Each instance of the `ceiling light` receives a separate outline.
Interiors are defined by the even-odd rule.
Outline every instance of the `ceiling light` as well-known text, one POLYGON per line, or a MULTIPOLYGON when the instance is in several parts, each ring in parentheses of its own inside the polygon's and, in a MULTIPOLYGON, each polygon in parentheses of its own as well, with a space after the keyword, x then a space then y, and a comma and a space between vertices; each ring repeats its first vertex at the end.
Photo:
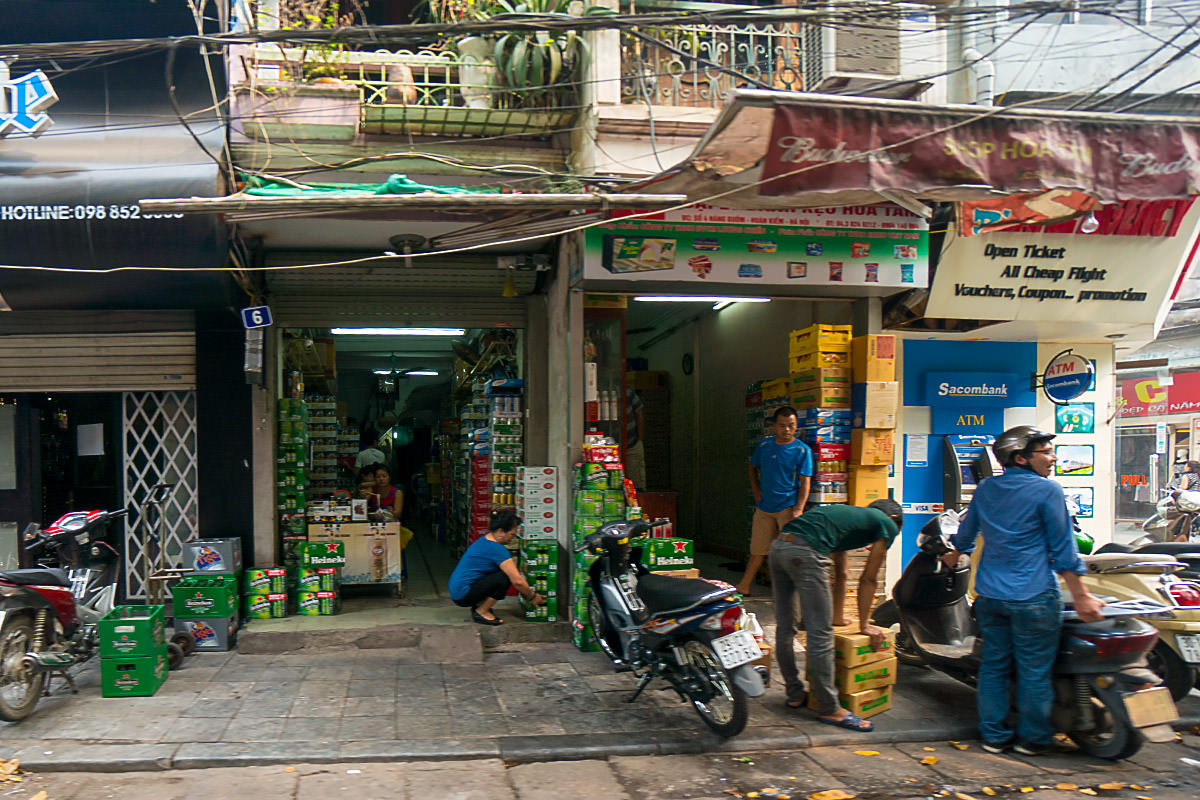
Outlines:
POLYGON ((770 298, 760 297, 738 297, 687 295, 645 295, 633 297, 634 301, 647 302, 695 302, 718 303, 763 303, 770 302, 770 298))
POLYGON ((1098 219, 1094 211, 1090 211, 1080 224, 1079 231, 1084 234, 1091 234, 1096 232, 1100 227, 1098 219))
POLYGON ((403 377, 410 376, 437 376, 439 373, 433 370, 405 370, 375 369, 372 373, 383 376, 390 375, 394 373, 403 377))
POLYGON ((410 376, 436 376, 439 374, 438 371, 430 370, 413 370, 405 373, 410 376))
POLYGON ((332 335, 384 335, 389 336, 404 335, 427 336, 461 336, 465 334, 465 329, 455 328, 410 327, 404 328, 335 328, 331 330, 332 335))

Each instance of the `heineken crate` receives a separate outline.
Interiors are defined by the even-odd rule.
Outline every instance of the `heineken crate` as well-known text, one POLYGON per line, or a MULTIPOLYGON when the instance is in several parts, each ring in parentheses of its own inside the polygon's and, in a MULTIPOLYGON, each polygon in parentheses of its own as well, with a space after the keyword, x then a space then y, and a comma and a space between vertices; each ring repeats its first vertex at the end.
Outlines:
POLYGON ((557 598, 547 598, 542 606, 535 606, 528 600, 521 598, 521 605, 524 613, 524 617, 527 621, 556 622, 558 619, 558 607, 557 598))
POLYGON ((540 574, 532 574, 527 577, 529 584, 534 591, 548 598, 552 598, 557 597, 557 572, 548 572, 540 574))
POLYGON ((211 576, 190 575, 182 578, 171 589, 172 597, 173 617, 226 617, 237 612, 238 578, 234 576, 217 575, 211 576))
POLYGON ((195 641, 197 651, 206 652, 221 652, 232 650, 236 645, 238 623, 237 615, 234 614, 227 618, 175 618, 174 623, 176 630, 190 633, 195 641))
POLYGON ((100 643, 99 653, 101 657, 112 657, 151 656, 165 644, 164 617, 164 605, 122 605, 114 608, 100 619, 97 624, 100 643))
POLYGON ((341 582, 340 573, 341 567, 299 567, 296 572, 294 589, 298 592, 324 592, 339 591, 341 582))
POLYGON ((224 538, 220 539, 202 539, 184 542, 182 555, 184 566, 196 573, 211 575, 236 575, 242 570, 241 540, 236 538, 224 538))
POLYGON ((321 540, 323 541, 310 541, 298 544, 296 549, 300 556, 299 562, 302 567, 327 567, 331 566, 344 567, 346 563, 345 546, 345 541, 321 540))
POLYGON ((168 672, 167 647, 161 643, 150 655, 104 657, 100 658, 101 678, 101 693, 104 698, 127 697, 144 697, 154 695, 166 680, 168 672))
POLYGON ((572 642, 580 651, 589 652, 599 651, 600 649, 595 639, 593 631, 590 625, 581 618, 577 618, 573 619, 571 624, 572 630, 572 642))
POLYGON ((681 539, 651 538, 642 542, 642 561, 650 570, 655 571, 690 569, 694 566, 693 549, 692 540, 681 539))
POLYGON ((322 615, 333 615, 339 613, 341 609, 341 600, 340 593, 333 591, 301 591, 298 595, 297 607, 299 615, 317 616, 322 615))
POLYGON ((287 616, 288 605, 286 592, 253 592, 245 595, 243 599, 243 618, 249 620, 283 618, 287 616))
POLYGON ((287 570, 282 567, 269 567, 267 568, 252 568, 244 571, 242 584, 243 592, 247 594, 256 593, 282 593, 286 591, 287 570))

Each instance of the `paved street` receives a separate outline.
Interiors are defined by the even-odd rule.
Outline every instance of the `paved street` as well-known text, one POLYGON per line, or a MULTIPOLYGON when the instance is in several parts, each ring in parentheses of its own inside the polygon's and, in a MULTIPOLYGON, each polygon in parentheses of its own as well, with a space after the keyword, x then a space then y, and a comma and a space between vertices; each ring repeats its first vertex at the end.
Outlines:
POLYGON ((210 800, 244 795, 259 800, 321 800, 332 797, 352 797, 358 800, 563 800, 727 800, 731 797, 796 800, 834 789, 859 798, 907 798, 944 797, 981 800, 986 796, 1040 800, 1064 800, 1088 795, 1123 799, 1192 800, 1200 794, 1200 737, 1188 735, 1180 743, 1150 746, 1132 760, 1115 765, 1067 754, 1033 759, 988 755, 971 743, 961 750, 944 741, 879 746, 868 750, 851 746, 761 752, 745 755, 715 754, 662 756, 634 755, 593 759, 515 764, 496 758, 456 761, 308 764, 300 762, 261 767, 100 774, 39 772, 6 789, 2 797, 29 800, 45 792, 44 800, 210 800))

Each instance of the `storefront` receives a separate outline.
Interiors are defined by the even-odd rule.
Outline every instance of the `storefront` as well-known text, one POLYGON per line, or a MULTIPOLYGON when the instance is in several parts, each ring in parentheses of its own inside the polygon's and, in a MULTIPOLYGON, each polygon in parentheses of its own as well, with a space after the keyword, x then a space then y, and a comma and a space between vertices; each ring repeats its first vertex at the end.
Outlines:
POLYGON ((1154 506, 1162 490, 1168 487, 1173 479, 1185 470, 1187 460, 1200 460, 1200 373, 1193 371, 1171 371, 1165 363, 1160 369, 1119 374, 1117 384, 1116 477, 1116 520, 1120 522, 1140 524, 1154 512, 1154 506))

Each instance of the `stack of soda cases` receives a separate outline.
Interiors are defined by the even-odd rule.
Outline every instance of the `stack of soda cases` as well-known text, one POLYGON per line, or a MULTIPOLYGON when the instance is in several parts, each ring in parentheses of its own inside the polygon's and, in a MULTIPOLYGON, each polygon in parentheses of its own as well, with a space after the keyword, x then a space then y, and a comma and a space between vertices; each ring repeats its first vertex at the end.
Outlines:
POLYGON ((518 468, 516 500, 518 515, 523 519, 522 534, 523 539, 545 539, 558 540, 562 519, 560 513, 558 497, 559 483, 558 468, 547 466, 542 467, 535 466, 518 468))
POLYGON ((295 601, 294 605, 299 615, 304 616, 332 615, 341 612, 341 567, 311 564, 298 566, 294 574, 296 583, 291 587, 295 601))
POLYGON ((492 510, 517 507, 518 471, 523 463, 523 380, 507 378, 488 381, 489 429, 491 444, 491 454, 492 510))
POLYGON ((812 449, 814 465, 809 501, 816 504, 845 503, 848 498, 848 465, 850 441, 850 372, 851 326, 816 324, 803 329, 793 330, 789 336, 789 391, 793 407, 798 411, 798 436, 812 449))
MULTIPOLYGON (((585 461, 573 465, 572 490, 574 516, 572 542, 572 551, 578 550, 586 537, 607 522, 626 519, 628 509, 626 503, 623 466, 617 458, 616 448, 605 446, 587 446, 584 451, 585 461)), ((596 649, 593 633, 587 612, 588 570, 596 557, 584 552, 576 552, 572 563, 571 590, 571 616, 572 640, 579 649, 587 651, 596 649)))
POLYGON ((306 503, 306 491, 310 483, 309 422, 307 405, 304 400, 296 398, 284 398, 279 401, 278 412, 278 434, 276 463, 277 509, 283 521, 283 528, 287 528, 292 518, 299 517, 303 526, 303 515, 306 503))
POLYGON ((308 423, 311 448, 311 461, 307 491, 308 497, 327 496, 337 488, 338 428, 336 396, 323 394, 308 394, 306 398, 309 418, 308 423))
POLYGON ((469 521, 466 536, 466 545, 468 546, 488 532, 492 507, 491 461, 489 453, 470 456, 469 487, 470 494, 469 521))
POLYGON ((448 491, 447 521, 450 541, 456 553, 461 553, 474 540, 485 534, 490 517, 491 490, 490 475, 491 448, 486 380, 471 383, 472 395, 458 407, 458 435, 455 443, 451 468, 448 472, 451 482, 448 491))
POLYGON ((172 589, 174 625, 177 631, 186 631, 192 635, 198 651, 226 651, 235 648, 239 623, 238 590, 242 569, 241 540, 236 538, 188 541, 183 544, 183 564, 192 570, 172 589))
POLYGON ((533 590, 546 598, 543 606, 535 606, 522 597, 521 602, 526 621, 556 622, 558 618, 559 545, 557 541, 552 539, 528 539, 522 541, 520 547, 520 568, 533 590))
POLYGON ((97 625, 101 671, 101 689, 103 697, 152 696, 165 681, 168 673, 168 664, 164 625, 164 610, 162 605, 132 605, 116 607, 100 619, 97 625))
POLYGON ((246 569, 243 574, 242 588, 243 620, 258 620, 283 618, 288 615, 289 608, 287 590, 288 569, 284 567, 272 566, 246 569))

